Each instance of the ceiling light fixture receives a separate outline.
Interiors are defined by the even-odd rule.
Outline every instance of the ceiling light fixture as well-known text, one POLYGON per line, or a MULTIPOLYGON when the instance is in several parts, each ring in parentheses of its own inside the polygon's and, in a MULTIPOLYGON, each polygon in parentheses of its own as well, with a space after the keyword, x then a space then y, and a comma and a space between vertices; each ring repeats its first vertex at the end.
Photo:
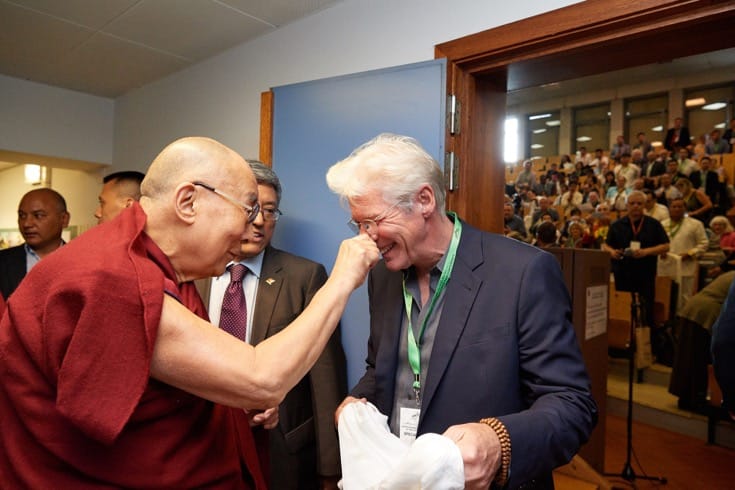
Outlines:
POLYGON ((706 99, 701 97, 698 98, 688 99, 685 102, 685 106, 689 108, 690 107, 696 107, 704 105, 706 103, 706 99))

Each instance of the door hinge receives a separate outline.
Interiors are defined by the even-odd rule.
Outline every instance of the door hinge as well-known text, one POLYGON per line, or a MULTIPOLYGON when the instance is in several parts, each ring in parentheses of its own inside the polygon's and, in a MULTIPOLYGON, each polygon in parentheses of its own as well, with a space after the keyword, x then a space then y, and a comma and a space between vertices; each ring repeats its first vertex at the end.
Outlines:
POLYGON ((459 159, 454 152, 445 152, 444 171, 445 185, 448 191, 455 191, 458 187, 458 181, 459 159))
POLYGON ((447 126, 449 129, 449 135, 455 135, 460 133, 460 103, 455 95, 449 95, 447 99, 447 126))

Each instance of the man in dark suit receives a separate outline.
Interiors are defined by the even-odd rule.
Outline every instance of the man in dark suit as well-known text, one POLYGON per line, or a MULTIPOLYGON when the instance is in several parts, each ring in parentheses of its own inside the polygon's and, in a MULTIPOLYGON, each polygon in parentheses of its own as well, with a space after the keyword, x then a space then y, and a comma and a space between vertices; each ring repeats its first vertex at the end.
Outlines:
POLYGON ((67 210, 65 199, 57 192, 51 189, 43 188, 30 191, 23 196, 18 207, 18 222, 19 230, 25 241, 23 244, 0 251, 0 293, 7 300, 17 287, 28 271, 41 259, 58 248, 64 243, 61 237, 63 229, 68 226, 70 215, 67 210))
POLYGON ((718 214, 725 214, 721 211, 729 209, 729 201, 724 184, 720 182, 718 173, 711 169, 711 160, 709 156, 705 155, 699 160, 700 170, 693 171, 690 175, 690 180, 694 188, 703 190, 718 210, 718 214))
MULTIPOLYGON (((279 425, 270 432, 270 487, 276 489, 301 489, 336 488, 341 473, 337 435, 333 419, 334 411, 346 393, 346 363, 338 327, 319 359, 309 373, 287 395, 279 407, 279 425)), ((249 238, 241 243, 241 254, 237 261, 247 266, 250 271, 242 281, 250 317, 246 340, 254 346, 279 332, 300 314, 328 277, 323 265, 272 247, 270 243, 280 212, 281 186, 277 175, 268 167, 257 161, 248 161, 256 177, 261 212, 252 223, 249 238)), ((208 308, 212 323, 219 324, 225 289, 230 281, 230 272, 197 285, 208 308)))
POLYGON ((589 390, 589 382, 570 320, 570 303, 557 260, 550 254, 510 239, 478 230, 451 213, 444 213, 445 191, 442 172, 436 161, 412 138, 383 133, 328 170, 327 184, 350 205, 353 227, 375 241, 384 258, 370 273, 368 287, 371 317, 366 373, 339 409, 364 397, 386 415, 392 432, 408 441, 424 433, 441 433, 455 441, 463 457, 467 488, 488 488, 493 482, 515 488, 522 484, 535 488, 553 488, 551 470, 569 460, 589 437, 598 414, 589 390))
POLYGON ((679 148, 685 148, 691 143, 691 139, 689 131, 687 127, 683 126, 683 120, 681 117, 677 117, 674 122, 674 126, 668 129, 664 142, 665 148, 671 152, 675 152, 679 148))

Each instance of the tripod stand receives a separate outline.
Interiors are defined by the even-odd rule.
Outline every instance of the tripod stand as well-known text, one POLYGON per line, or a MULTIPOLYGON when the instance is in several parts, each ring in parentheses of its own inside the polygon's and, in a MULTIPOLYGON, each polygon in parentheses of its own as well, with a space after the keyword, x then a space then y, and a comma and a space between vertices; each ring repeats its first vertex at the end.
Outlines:
POLYGON ((632 446, 633 397, 633 390, 635 373, 636 369, 635 364, 635 357, 637 349, 636 334, 636 329, 639 323, 639 314, 638 293, 631 291, 631 313, 629 337, 629 345, 627 350, 628 362, 628 389, 627 412, 627 422, 626 426, 627 430, 626 459, 623 468, 620 474, 610 473, 605 473, 604 476, 614 476, 619 477, 631 483, 638 479, 655 481, 665 485, 667 481, 666 477, 650 476, 637 476, 631 464, 632 446))

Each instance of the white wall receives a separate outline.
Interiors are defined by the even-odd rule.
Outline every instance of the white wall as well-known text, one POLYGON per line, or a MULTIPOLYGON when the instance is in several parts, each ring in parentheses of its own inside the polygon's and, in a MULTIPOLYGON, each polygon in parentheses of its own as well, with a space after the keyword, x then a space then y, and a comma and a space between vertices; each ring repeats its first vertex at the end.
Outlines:
POLYGON ((0 149, 110 164, 112 160, 114 112, 114 100, 0 75, 0 149))
POLYGON ((543 2, 509 2, 502 0, 402 0, 347 0, 326 10, 226 52, 218 56, 119 98, 115 101, 115 131, 113 164, 116 169, 144 169, 166 144, 181 136, 200 135, 214 137, 247 157, 258 156, 260 93, 276 86, 433 59, 434 45, 574 3, 574 0, 547 0, 543 2))

